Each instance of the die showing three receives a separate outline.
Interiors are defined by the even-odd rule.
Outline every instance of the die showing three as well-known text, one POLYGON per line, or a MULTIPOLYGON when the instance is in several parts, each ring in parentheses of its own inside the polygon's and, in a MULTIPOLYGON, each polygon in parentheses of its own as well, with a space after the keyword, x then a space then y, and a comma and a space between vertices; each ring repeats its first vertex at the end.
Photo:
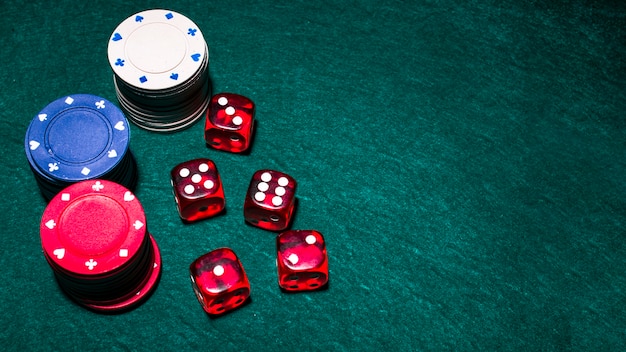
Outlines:
POLYGON ((207 144, 213 148, 229 152, 238 153, 246 151, 250 146, 253 133, 255 105, 249 98, 241 95, 230 93, 221 93, 213 96, 210 101, 206 116, 204 137, 207 144))

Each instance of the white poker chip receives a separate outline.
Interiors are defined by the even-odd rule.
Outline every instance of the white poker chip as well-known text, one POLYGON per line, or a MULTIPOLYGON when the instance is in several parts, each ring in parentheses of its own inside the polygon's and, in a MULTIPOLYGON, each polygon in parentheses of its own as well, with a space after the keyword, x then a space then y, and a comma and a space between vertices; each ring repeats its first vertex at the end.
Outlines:
POLYGON ((118 100, 129 121, 144 129, 159 132, 173 132, 187 128, 203 117, 209 102, 211 91, 208 66, 209 62, 208 47, 199 28, 193 21, 181 14, 170 10, 160 9, 153 9, 140 12, 127 18, 114 30, 109 40, 108 53, 109 62, 114 73, 114 83, 118 100))
POLYGON ((114 30, 109 40, 108 51, 109 62, 115 74, 127 84, 140 89, 151 90, 161 90, 171 88, 185 82, 196 74, 206 59, 204 55, 208 55, 207 45, 199 28, 193 21, 181 14, 173 11, 162 9, 152 9, 135 14, 127 18, 114 30))

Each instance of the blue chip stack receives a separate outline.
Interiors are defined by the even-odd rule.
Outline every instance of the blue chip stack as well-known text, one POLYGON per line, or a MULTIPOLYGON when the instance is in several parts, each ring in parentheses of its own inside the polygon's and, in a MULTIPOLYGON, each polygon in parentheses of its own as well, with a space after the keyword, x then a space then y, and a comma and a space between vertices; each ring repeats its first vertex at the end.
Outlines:
POLYGON ((94 95, 84 94, 77 94, 58 99, 52 102, 33 118, 28 128, 25 139, 25 149, 27 158, 42 194, 48 201, 67 186, 80 181, 91 179, 106 179, 122 185, 131 190, 135 187, 138 176, 136 162, 129 148, 130 140, 130 132, 128 122, 121 110, 108 100, 94 95))

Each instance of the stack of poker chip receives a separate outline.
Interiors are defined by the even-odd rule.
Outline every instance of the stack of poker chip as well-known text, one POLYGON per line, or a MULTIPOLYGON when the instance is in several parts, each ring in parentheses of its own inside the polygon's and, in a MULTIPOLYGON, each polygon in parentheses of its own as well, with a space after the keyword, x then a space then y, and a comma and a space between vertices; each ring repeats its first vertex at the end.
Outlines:
POLYGON ((208 105, 211 90, 208 66, 209 62, 208 47, 200 30, 195 23, 183 15, 172 11, 160 9, 152 9, 132 15, 119 24, 112 34, 108 46, 108 60, 113 71, 117 97, 129 120, 143 129, 160 132, 172 132, 186 128, 202 117, 208 105))
POLYGON ((161 259, 158 247, 153 237, 149 234, 142 205, 130 190, 114 182, 103 180, 89 180, 74 184, 63 190, 49 202, 43 214, 40 226, 40 235, 44 254, 61 288, 69 297, 80 305, 96 311, 113 313, 131 309, 145 300, 155 288, 161 273, 161 259))
POLYGON ((28 128, 25 139, 25 152, 31 168, 42 194, 46 200, 50 200, 62 189, 74 183, 89 179, 101 178, 116 182, 130 189, 134 189, 138 178, 136 162, 130 150, 130 132, 127 120, 122 111, 107 99, 87 94, 77 94, 60 98, 50 103, 34 117, 28 128))

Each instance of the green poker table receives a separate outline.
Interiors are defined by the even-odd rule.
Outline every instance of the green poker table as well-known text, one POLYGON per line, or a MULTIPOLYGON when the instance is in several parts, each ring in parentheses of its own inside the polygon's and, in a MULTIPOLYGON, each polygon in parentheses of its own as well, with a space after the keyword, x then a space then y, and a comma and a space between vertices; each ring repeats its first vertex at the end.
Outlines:
POLYGON ((0 95, 2 227, 0 242, 0 344, 5 351, 474 351, 618 351, 626 348, 626 5, 620 1, 361 0, 357 1, 118 1, 4 1, 0 3, 1 84, 0 95), (247 96, 256 103, 256 131, 252 148, 243 155, 210 149, 203 139, 203 120, 174 133, 152 132, 131 124, 131 148, 140 171, 135 194, 143 206, 148 226, 160 250, 163 271, 155 291, 143 304, 120 314, 101 314, 77 305, 62 292, 42 252, 39 227, 46 205, 25 156, 24 137, 31 120, 48 102, 75 93, 93 94, 118 104, 106 47, 116 26, 130 15, 155 7, 176 11, 195 21, 209 46, 211 93, 230 92, 247 96), (325 236, 329 265, 329 285, 318 291, 286 293, 277 284, 275 233, 245 224, 242 208, 252 173, 263 168, 283 171, 298 180, 297 205, 291 229, 315 229, 325 236), (251 282, 249 302, 223 316, 209 318, 197 301, 189 279, 189 264, 202 254, 226 246, 236 252, 251 282), (178 162, 207 157, 217 164, 225 190, 226 210, 216 217, 188 224, 178 216, 170 182, 170 171, 178 162))

